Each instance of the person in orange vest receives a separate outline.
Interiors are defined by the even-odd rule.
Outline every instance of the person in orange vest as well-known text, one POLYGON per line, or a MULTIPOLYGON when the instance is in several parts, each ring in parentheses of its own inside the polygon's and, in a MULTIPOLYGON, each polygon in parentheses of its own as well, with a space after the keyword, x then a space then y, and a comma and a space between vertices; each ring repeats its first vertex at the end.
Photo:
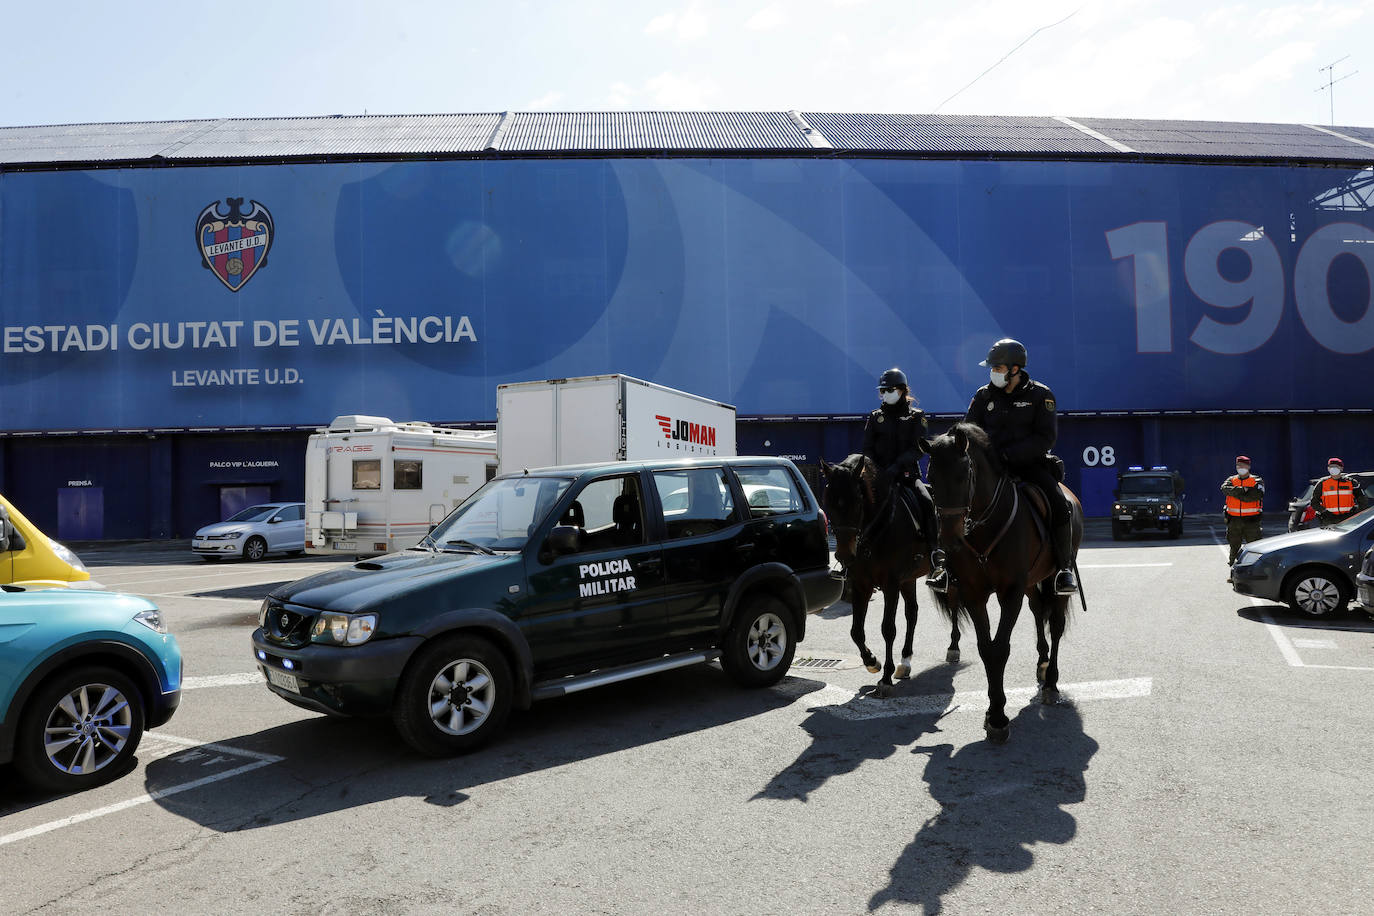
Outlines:
POLYGON ((1225 497, 1225 514, 1227 525, 1227 538, 1230 551, 1228 566, 1235 563, 1242 544, 1262 538, 1261 519, 1264 491, 1263 479, 1250 473, 1251 461, 1249 457, 1241 455, 1236 457, 1236 473, 1223 482, 1221 489, 1225 497))
POLYGON ((1344 473, 1344 464, 1341 458, 1333 457, 1328 460, 1328 477, 1320 481, 1314 489, 1311 504, 1320 525, 1324 526, 1334 524, 1367 507, 1367 498, 1358 479, 1349 476, 1344 473))

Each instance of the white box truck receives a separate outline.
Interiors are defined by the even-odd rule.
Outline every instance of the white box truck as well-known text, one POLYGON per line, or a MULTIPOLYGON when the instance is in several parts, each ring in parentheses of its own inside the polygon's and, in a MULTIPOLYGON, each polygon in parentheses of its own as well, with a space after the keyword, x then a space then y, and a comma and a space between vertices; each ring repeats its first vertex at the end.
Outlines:
POLYGON ((495 432, 448 429, 421 422, 395 422, 386 417, 341 416, 308 438, 306 461, 306 552, 321 555, 375 555, 412 547, 444 516, 495 474, 497 437, 495 432))
POLYGON ((497 392, 497 437, 500 443, 500 474, 531 468, 597 462, 681 457, 732 456, 736 455, 736 412, 733 406, 624 375, 615 374, 498 385, 497 392))

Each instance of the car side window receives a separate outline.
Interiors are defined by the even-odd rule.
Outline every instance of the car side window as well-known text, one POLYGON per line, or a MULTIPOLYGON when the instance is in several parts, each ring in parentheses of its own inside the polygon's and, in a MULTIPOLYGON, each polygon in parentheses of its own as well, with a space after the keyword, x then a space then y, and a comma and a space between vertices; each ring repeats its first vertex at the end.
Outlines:
POLYGON ((352 490, 373 490, 380 489, 381 471, 381 463, 379 459, 361 459, 352 461, 352 490))
POLYGON ((282 521, 290 522, 303 520, 303 507, 299 506, 289 506, 282 510, 280 517, 282 521))
POLYGON ((737 520, 734 502, 723 468, 688 468, 654 472, 654 482, 659 495, 668 539, 698 536, 727 527, 737 520))
POLYGON ((735 472, 742 486, 748 504, 750 516, 754 518, 773 516, 800 511, 807 507, 798 490, 795 481, 784 467, 734 467, 735 472))
POLYGON ((558 523, 572 525, 583 529, 580 552, 641 545, 646 541, 641 490, 637 475, 625 475, 590 481, 576 496, 558 523))

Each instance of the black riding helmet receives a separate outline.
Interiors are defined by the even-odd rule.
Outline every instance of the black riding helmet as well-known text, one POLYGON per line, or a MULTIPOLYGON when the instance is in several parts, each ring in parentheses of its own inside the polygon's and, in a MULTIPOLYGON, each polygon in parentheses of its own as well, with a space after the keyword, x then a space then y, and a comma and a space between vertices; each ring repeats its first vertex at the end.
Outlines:
POLYGON ((1017 340, 1009 338, 1004 338, 993 344, 988 353, 987 358, 979 363, 980 366, 989 367, 1000 365, 1026 367, 1027 353, 1025 346, 1017 340))
POLYGON ((892 368, 883 372, 878 381, 878 387, 880 390, 886 388, 909 388, 907 378, 902 370, 896 368, 892 368))

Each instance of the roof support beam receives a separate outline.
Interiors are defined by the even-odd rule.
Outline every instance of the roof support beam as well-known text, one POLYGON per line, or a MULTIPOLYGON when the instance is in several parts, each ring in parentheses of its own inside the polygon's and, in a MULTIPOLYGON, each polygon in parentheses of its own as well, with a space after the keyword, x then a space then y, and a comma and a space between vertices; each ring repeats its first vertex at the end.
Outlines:
POLYGON ((1054 120, 1060 122, 1108 145, 1119 152, 1131 154, 1136 153, 1134 149, 1095 130, 1064 116, 1052 116, 1054 120))

